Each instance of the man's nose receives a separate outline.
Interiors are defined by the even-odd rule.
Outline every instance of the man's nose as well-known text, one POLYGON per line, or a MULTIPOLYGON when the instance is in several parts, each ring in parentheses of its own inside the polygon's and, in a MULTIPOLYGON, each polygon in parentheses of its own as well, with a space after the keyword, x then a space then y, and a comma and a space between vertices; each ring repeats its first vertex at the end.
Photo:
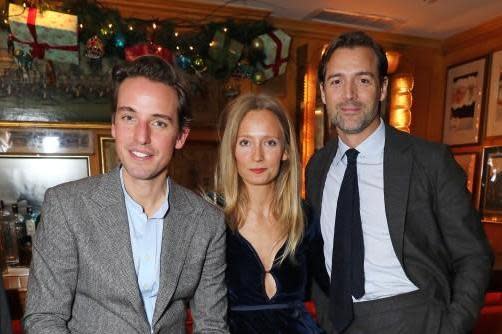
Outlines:
POLYGON ((135 127, 134 132, 135 138, 138 143, 143 145, 146 144, 150 143, 150 128, 148 123, 146 122, 139 122, 137 126, 135 127))
POLYGON ((356 99, 357 97, 357 87, 354 81, 350 80, 352 81, 348 81, 344 86, 344 97, 348 100, 356 99))

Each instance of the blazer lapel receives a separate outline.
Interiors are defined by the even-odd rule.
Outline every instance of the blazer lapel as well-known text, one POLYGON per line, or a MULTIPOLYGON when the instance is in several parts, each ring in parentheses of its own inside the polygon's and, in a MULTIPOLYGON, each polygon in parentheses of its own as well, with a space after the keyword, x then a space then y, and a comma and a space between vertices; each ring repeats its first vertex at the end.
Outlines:
POLYGON ((162 240, 159 291, 156 302, 153 320, 153 325, 157 322, 164 312, 176 289, 181 272, 196 225, 196 218, 198 211, 190 202, 181 188, 169 179, 169 210, 164 221, 162 240))
POLYGON ((137 277, 134 266, 127 213, 124 197, 120 182, 119 169, 117 168, 109 174, 105 174, 100 185, 92 195, 90 204, 91 214, 98 223, 101 229, 103 242, 103 252, 107 252, 113 260, 106 264, 117 285, 122 286, 124 292, 139 315, 143 315, 146 322, 146 313, 145 313, 137 282, 137 277))
POLYGON ((412 164, 412 156, 411 151, 406 149, 411 145, 409 137, 386 125, 386 140, 384 152, 384 196, 386 213, 389 229, 390 236, 397 256, 402 266, 404 261, 402 260, 405 216, 406 214, 412 164))

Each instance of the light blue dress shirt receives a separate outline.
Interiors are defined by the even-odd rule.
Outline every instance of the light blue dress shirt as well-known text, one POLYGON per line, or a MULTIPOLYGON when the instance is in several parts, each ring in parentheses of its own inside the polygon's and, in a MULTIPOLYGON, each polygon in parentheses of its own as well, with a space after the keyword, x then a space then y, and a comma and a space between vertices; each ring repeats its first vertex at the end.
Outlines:
POLYGON ((143 301, 146 314, 151 328, 155 305, 159 289, 160 271, 160 261, 164 218, 169 210, 168 198, 168 181, 166 181, 166 198, 159 210, 149 218, 144 211, 141 205, 134 201, 125 189, 122 172, 121 168, 120 177, 128 216, 128 220, 133 257, 138 284, 143 301))
MULTIPOLYGON (((360 201, 360 210, 365 252, 364 262, 365 280, 365 295, 356 301, 365 301, 378 299, 417 290, 416 286, 408 279, 395 253, 390 236, 385 208, 383 175, 384 165, 385 127, 381 119, 380 124, 372 134, 356 147, 359 152, 357 159, 358 182, 360 201)), ((338 196, 347 164, 345 152, 350 148, 339 138, 337 151, 329 170, 323 193, 321 213, 321 230, 324 242, 324 253, 327 272, 331 275, 333 240, 338 196)))

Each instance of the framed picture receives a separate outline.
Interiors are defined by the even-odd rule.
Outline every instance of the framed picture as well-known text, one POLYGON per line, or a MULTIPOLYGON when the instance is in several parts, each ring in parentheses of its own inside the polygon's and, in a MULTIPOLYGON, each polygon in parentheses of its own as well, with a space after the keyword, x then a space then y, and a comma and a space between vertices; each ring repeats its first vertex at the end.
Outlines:
POLYGON ((487 112, 486 133, 487 136, 502 136, 502 50, 497 52, 493 53, 491 60, 491 68, 489 85, 488 106, 487 112))
POLYGON ((116 153, 115 148, 115 140, 113 137, 105 136, 99 136, 100 154, 100 169, 102 173, 107 173, 120 164, 120 161, 116 153))
POLYGON ((21 200, 25 200, 35 209, 39 209, 42 204, 45 192, 48 188, 62 183, 79 179, 86 177, 90 175, 89 156, 49 156, 27 155, 0 155, 0 198, 6 203, 13 203, 21 200))
POLYGON ((2 128, 0 130, 0 152, 5 153, 31 153, 58 154, 94 154, 94 149, 92 131, 88 130, 49 128, 38 128, 18 127, 2 128))
POLYGON ((497 146, 493 147, 485 147, 483 153, 483 167, 481 187, 481 194, 480 209, 483 216, 483 220, 488 221, 502 222, 502 146, 497 146))
POLYGON ((462 168, 465 172, 467 176, 467 182, 466 186, 468 190, 472 193, 473 191, 473 187, 477 155, 476 153, 462 153, 460 154, 455 154, 454 157, 457 162, 462 168))
POLYGON ((483 96, 484 82, 486 59, 482 58, 474 61, 449 68, 447 75, 447 84, 445 102, 443 142, 449 145, 456 145, 477 143, 479 139, 479 133, 481 112, 483 96))

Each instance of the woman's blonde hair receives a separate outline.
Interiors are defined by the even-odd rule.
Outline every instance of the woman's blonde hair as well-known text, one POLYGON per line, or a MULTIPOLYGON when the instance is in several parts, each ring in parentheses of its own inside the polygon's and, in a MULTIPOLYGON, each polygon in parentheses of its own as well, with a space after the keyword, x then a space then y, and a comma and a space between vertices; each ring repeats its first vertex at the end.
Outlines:
POLYGON ((220 144, 218 162, 215 175, 217 191, 224 197, 224 210, 229 228, 233 231, 238 230, 244 223, 248 205, 249 196, 237 170, 235 155, 235 150, 238 132, 241 123, 246 114, 251 111, 268 110, 276 116, 280 124, 284 137, 284 148, 288 159, 282 161, 275 185, 274 193, 271 205, 272 214, 282 229, 282 235, 286 238, 285 249, 280 259, 282 261, 289 256, 293 256, 302 238, 304 229, 304 222, 300 194, 300 171, 299 156, 296 138, 292 123, 283 105, 276 99, 268 95, 245 94, 238 97, 227 105, 222 115, 220 126, 220 144))

